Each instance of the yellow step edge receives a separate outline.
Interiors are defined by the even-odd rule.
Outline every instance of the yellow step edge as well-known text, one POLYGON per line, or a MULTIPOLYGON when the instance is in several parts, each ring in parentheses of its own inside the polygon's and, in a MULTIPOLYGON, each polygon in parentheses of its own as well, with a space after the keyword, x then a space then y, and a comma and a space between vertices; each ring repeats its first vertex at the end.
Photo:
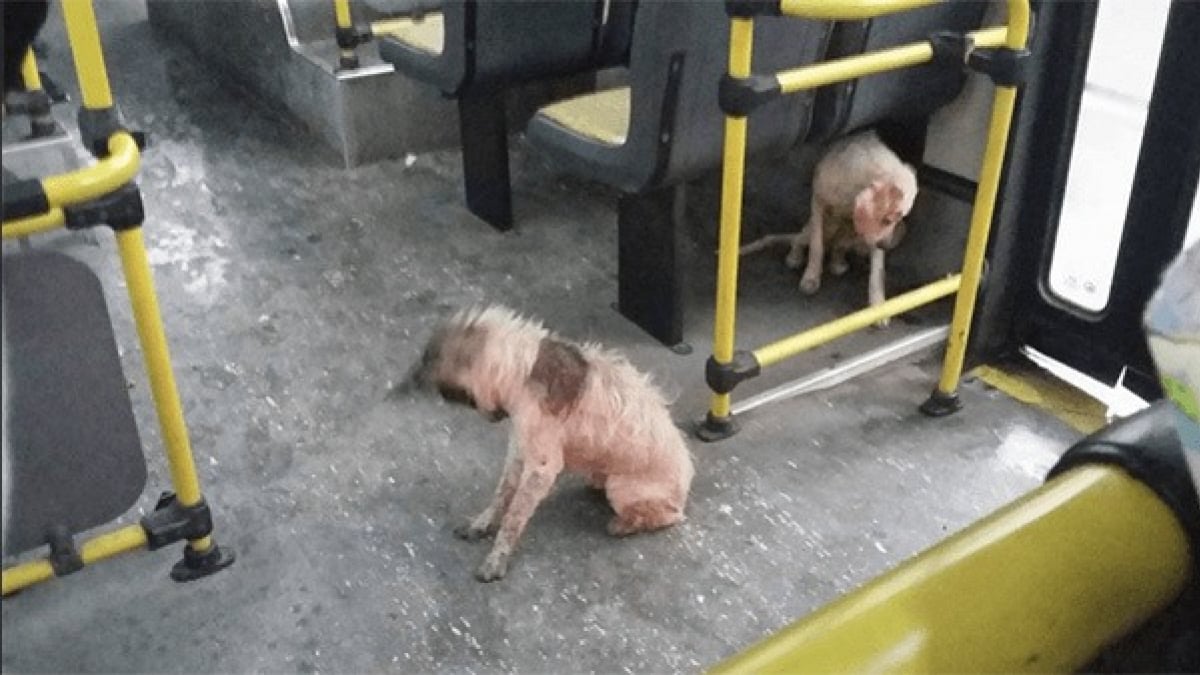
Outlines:
POLYGON ((1042 409, 1081 433, 1090 434, 1104 427, 1107 423, 1106 407, 1103 403, 1033 364, 982 365, 970 373, 990 386, 1023 403, 1042 409))

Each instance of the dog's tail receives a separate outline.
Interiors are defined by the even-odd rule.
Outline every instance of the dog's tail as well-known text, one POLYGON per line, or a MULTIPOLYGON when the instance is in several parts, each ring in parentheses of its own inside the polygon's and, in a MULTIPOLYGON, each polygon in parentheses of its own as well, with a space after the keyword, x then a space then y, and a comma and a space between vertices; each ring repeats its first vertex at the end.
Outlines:
POLYGON ((740 255, 745 255, 761 251, 773 246, 784 244, 790 245, 796 236, 793 232, 790 234, 777 234, 767 235, 749 244, 742 246, 739 250, 740 255))

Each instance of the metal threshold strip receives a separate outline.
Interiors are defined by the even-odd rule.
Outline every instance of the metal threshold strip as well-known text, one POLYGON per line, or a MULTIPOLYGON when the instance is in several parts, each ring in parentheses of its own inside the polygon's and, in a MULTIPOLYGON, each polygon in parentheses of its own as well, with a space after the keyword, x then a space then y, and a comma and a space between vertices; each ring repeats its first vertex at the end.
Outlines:
POLYGON ((740 401, 732 407, 732 414, 738 415, 762 406, 812 392, 830 388, 856 377, 943 343, 948 339, 949 324, 927 329, 862 354, 854 358, 810 375, 778 386, 740 401))

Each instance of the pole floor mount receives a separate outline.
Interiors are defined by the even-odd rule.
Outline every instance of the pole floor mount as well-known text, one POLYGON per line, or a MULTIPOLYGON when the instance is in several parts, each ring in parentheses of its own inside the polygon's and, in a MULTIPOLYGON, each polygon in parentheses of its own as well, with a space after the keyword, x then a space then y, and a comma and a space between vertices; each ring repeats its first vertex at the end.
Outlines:
POLYGON ((177 582, 187 582, 211 575, 233 564, 237 556, 231 548, 222 549, 210 537, 213 528, 210 508, 204 500, 189 507, 181 504, 175 494, 166 491, 160 498, 153 512, 142 519, 141 524, 147 535, 148 549, 154 550, 185 539, 189 541, 184 550, 184 557, 171 569, 170 578, 177 582), (209 538, 208 548, 202 551, 196 550, 192 542, 209 538))
POLYGON ((737 434, 740 430, 740 426, 733 415, 718 417, 709 412, 703 421, 698 424, 695 430, 696 437, 705 442, 718 442, 729 438, 737 434))
POLYGON ((919 411, 929 417, 936 418, 946 417, 957 412, 962 409, 963 405, 961 400, 957 392, 945 393, 936 388, 927 400, 919 406, 919 411))
POLYGON ((203 552, 197 552, 190 543, 185 546, 183 558, 174 565, 170 573, 170 577, 174 582, 183 583, 203 578, 216 573, 232 565, 236 559, 236 553, 230 548, 221 548, 214 540, 208 550, 203 552))

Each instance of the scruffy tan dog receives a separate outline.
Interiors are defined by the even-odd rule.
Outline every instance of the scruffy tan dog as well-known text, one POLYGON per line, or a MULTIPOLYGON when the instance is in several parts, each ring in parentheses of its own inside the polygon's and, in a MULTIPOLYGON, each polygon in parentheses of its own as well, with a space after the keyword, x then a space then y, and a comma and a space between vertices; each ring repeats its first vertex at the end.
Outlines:
POLYGON ((460 311, 438 327, 408 381, 415 387, 437 391, 447 400, 471 405, 491 421, 513 420, 504 470, 490 505, 455 533, 471 541, 496 533, 495 545, 475 575, 481 582, 503 578, 519 537, 539 503, 549 494, 563 469, 582 474, 592 487, 603 490, 616 514, 607 526, 610 534, 619 536, 666 527, 681 521, 694 472, 690 454, 679 429, 674 425, 661 392, 622 356, 594 345, 577 345, 553 335, 537 321, 523 318, 506 308, 497 306, 460 311))
MULTIPOLYGON (((792 270, 805 266, 799 288, 806 294, 814 294, 820 288, 825 248, 830 246, 830 272, 838 276, 848 271, 846 256, 849 251, 869 257, 868 302, 872 307, 885 301, 885 252, 897 246, 907 231, 903 219, 911 211, 918 189, 915 172, 912 167, 902 162, 878 137, 874 131, 866 131, 838 140, 831 144, 815 168, 809 221, 798 234, 769 235, 741 248, 742 256, 779 243, 790 243, 791 249, 785 262, 792 270)), ((879 325, 888 324, 885 318, 879 325)))

